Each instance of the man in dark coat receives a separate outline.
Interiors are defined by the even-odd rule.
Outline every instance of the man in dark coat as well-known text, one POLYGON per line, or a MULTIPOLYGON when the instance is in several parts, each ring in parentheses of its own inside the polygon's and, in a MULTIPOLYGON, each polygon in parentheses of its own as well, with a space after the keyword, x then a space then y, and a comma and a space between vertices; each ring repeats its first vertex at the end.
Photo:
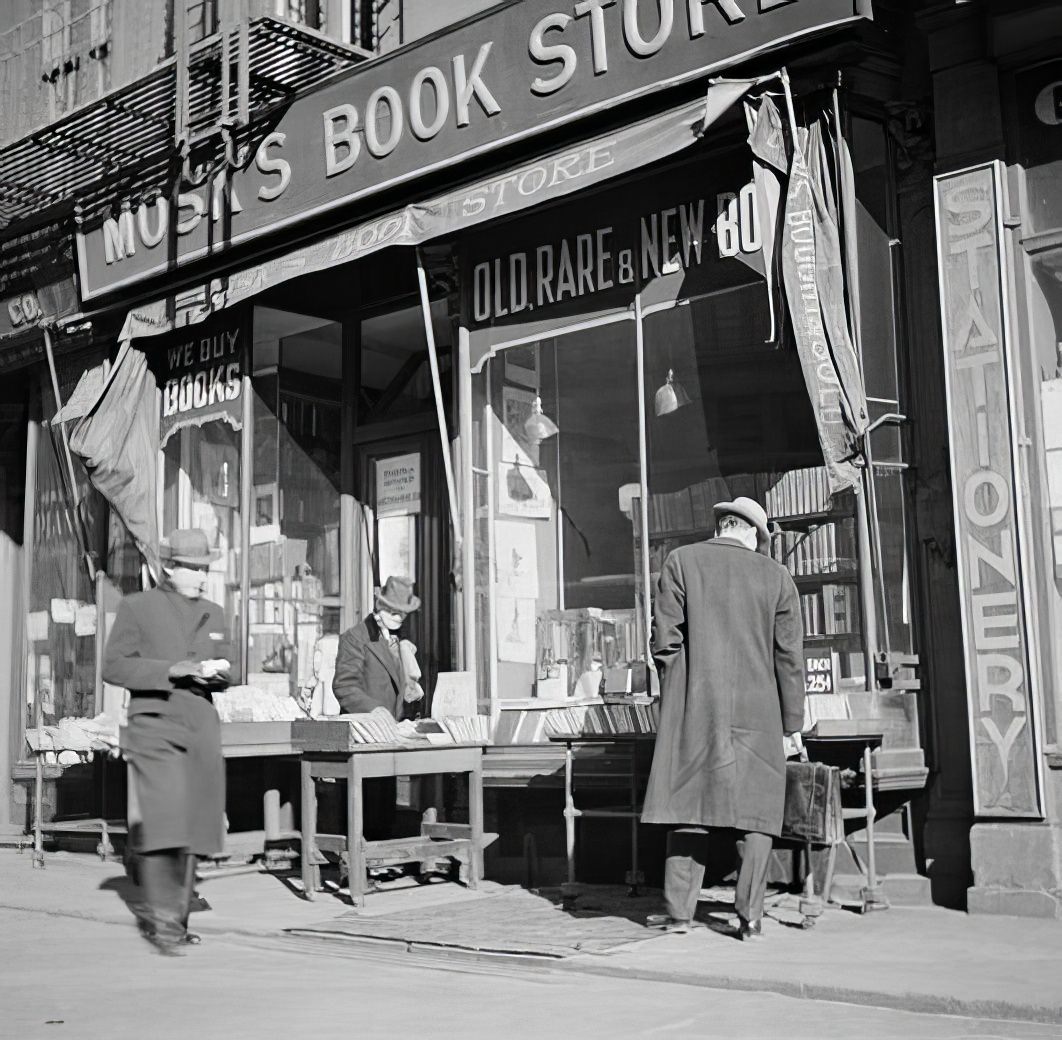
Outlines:
POLYGON ((642 821, 674 826, 668 838, 665 892, 669 927, 682 931, 691 923, 704 874, 704 847, 707 830, 721 829, 744 837, 735 903, 742 939, 759 938, 772 836, 780 835, 785 793, 784 735, 799 734, 803 721, 804 688, 802 662, 803 629, 798 591, 786 568, 767 557, 769 535, 765 511, 749 498, 715 505, 716 537, 708 541, 675 549, 664 561, 654 608, 653 652, 661 680, 661 715, 642 821))
MULTIPOLYGON (((398 720, 412 716, 423 693, 403 666, 398 633, 407 616, 419 608, 421 601, 413 592, 413 583, 408 577, 390 576, 376 596, 374 612, 340 636, 332 688, 343 713, 367 713, 381 707, 398 720)), ((392 777, 363 782, 366 836, 385 838, 391 836, 395 813, 396 783, 392 777)))
POLYGON ((162 547, 165 581, 159 588, 125 597, 121 603, 104 654, 103 679, 130 691, 128 721, 122 740, 142 818, 135 849, 144 901, 139 915, 142 934, 163 953, 178 953, 182 945, 200 940, 186 929, 197 856, 215 856, 222 851, 224 836, 225 779, 218 717, 210 693, 230 685, 234 653, 223 608, 202 597, 209 564, 219 554, 210 551, 206 534, 198 529, 174 530, 162 547))

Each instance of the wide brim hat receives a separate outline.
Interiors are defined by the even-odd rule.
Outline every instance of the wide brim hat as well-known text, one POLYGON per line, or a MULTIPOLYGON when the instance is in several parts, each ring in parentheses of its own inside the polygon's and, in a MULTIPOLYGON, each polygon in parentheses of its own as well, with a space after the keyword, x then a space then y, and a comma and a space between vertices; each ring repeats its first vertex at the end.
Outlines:
POLYGON ((418 610, 421 605, 421 599, 413 594, 413 581, 407 577, 389 576, 382 589, 377 593, 376 600, 377 606, 393 611, 407 614, 418 610))
POLYGON ((219 558, 221 554, 219 550, 211 550, 206 533, 199 528, 173 530, 160 544, 160 559, 163 564, 174 565, 205 566, 219 558))
POLYGON ((713 509, 717 525, 722 516, 732 515, 739 517, 754 526, 757 532, 757 549, 765 554, 769 552, 771 538, 767 514, 761 505, 748 497, 741 496, 732 501, 718 503, 714 505, 713 509))

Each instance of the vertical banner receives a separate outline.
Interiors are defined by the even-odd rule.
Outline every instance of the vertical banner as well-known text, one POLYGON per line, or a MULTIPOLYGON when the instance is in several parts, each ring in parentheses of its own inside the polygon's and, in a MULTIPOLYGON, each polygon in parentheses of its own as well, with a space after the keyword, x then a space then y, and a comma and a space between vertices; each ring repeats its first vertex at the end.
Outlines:
POLYGON ((1003 164, 994 162, 935 177, 936 225, 959 580, 963 621, 975 815, 996 818, 1043 818, 1042 786, 1035 714, 1035 655, 1023 561, 1023 537, 1012 362, 1007 313, 1007 280, 1002 219, 1003 203, 1003 164))
POLYGON ((784 285, 799 358, 815 417, 831 493, 850 487, 859 487, 862 456, 860 439, 867 426, 867 412, 862 382, 844 311, 842 269, 838 234, 821 187, 823 174, 814 176, 803 153, 810 143, 817 151, 818 139, 798 130, 799 147, 794 147, 786 196, 781 248, 784 285))

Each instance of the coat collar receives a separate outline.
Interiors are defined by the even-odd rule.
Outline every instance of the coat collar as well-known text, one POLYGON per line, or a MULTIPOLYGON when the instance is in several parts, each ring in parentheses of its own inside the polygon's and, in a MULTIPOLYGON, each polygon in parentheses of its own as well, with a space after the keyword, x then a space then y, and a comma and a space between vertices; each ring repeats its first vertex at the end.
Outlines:
POLYGON ((369 615, 364 621, 369 637, 369 648, 385 667, 395 683, 397 689, 401 687, 402 677, 398 662, 390 650, 375 616, 369 615))
POLYGON ((709 540, 710 542, 732 547, 740 548, 749 551, 753 551, 740 540, 734 537, 728 536, 716 536, 709 540))

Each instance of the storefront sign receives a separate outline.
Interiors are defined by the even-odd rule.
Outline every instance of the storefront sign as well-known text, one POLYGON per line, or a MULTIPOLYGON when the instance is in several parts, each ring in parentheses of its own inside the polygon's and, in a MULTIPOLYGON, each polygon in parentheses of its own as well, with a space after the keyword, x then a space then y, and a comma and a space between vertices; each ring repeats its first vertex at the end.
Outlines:
POLYGON ((462 264, 466 319, 473 333, 470 346, 473 371, 478 371, 486 357, 503 339, 526 339, 537 331, 548 336, 554 322, 569 315, 584 320, 590 312, 627 307, 640 290, 647 305, 680 294, 690 298, 764 280, 761 222, 748 152, 739 148, 714 156, 710 164, 695 160, 592 194, 578 195, 574 201, 468 236, 462 264))
POLYGON ((419 452, 376 461, 376 511, 378 517, 419 514, 421 510, 421 460, 419 452))
POLYGON ((222 320, 206 323, 183 330, 178 334, 147 341, 144 346, 161 391, 160 442, 165 445, 171 434, 179 428, 215 420, 227 421, 235 430, 241 427, 242 366, 245 330, 239 313, 231 313, 222 320))
POLYGON ((490 10, 446 33, 357 68, 344 78, 294 102, 271 131, 246 152, 231 182, 231 213, 225 215, 224 186, 219 179, 181 193, 174 204, 160 196, 145 204, 115 198, 115 214, 78 237, 78 256, 83 296, 89 299, 167 269, 171 232, 176 236, 178 265, 510 143, 527 138, 604 108, 711 72, 810 34, 869 15, 869 0, 579 0, 523 0, 490 10), (226 215, 232 232, 224 239, 226 215))
POLYGON ((1002 163, 995 162, 936 177, 936 216, 959 577, 963 618, 975 812, 978 816, 1042 818, 1042 785, 1036 727, 1035 646, 1029 611, 1011 350, 1008 325, 1002 216, 1004 205, 1002 163))
POLYGON ((74 313, 77 308, 77 294, 74 279, 70 277, 35 289, 28 289, 0 301, 0 339, 19 334, 30 328, 74 313))

